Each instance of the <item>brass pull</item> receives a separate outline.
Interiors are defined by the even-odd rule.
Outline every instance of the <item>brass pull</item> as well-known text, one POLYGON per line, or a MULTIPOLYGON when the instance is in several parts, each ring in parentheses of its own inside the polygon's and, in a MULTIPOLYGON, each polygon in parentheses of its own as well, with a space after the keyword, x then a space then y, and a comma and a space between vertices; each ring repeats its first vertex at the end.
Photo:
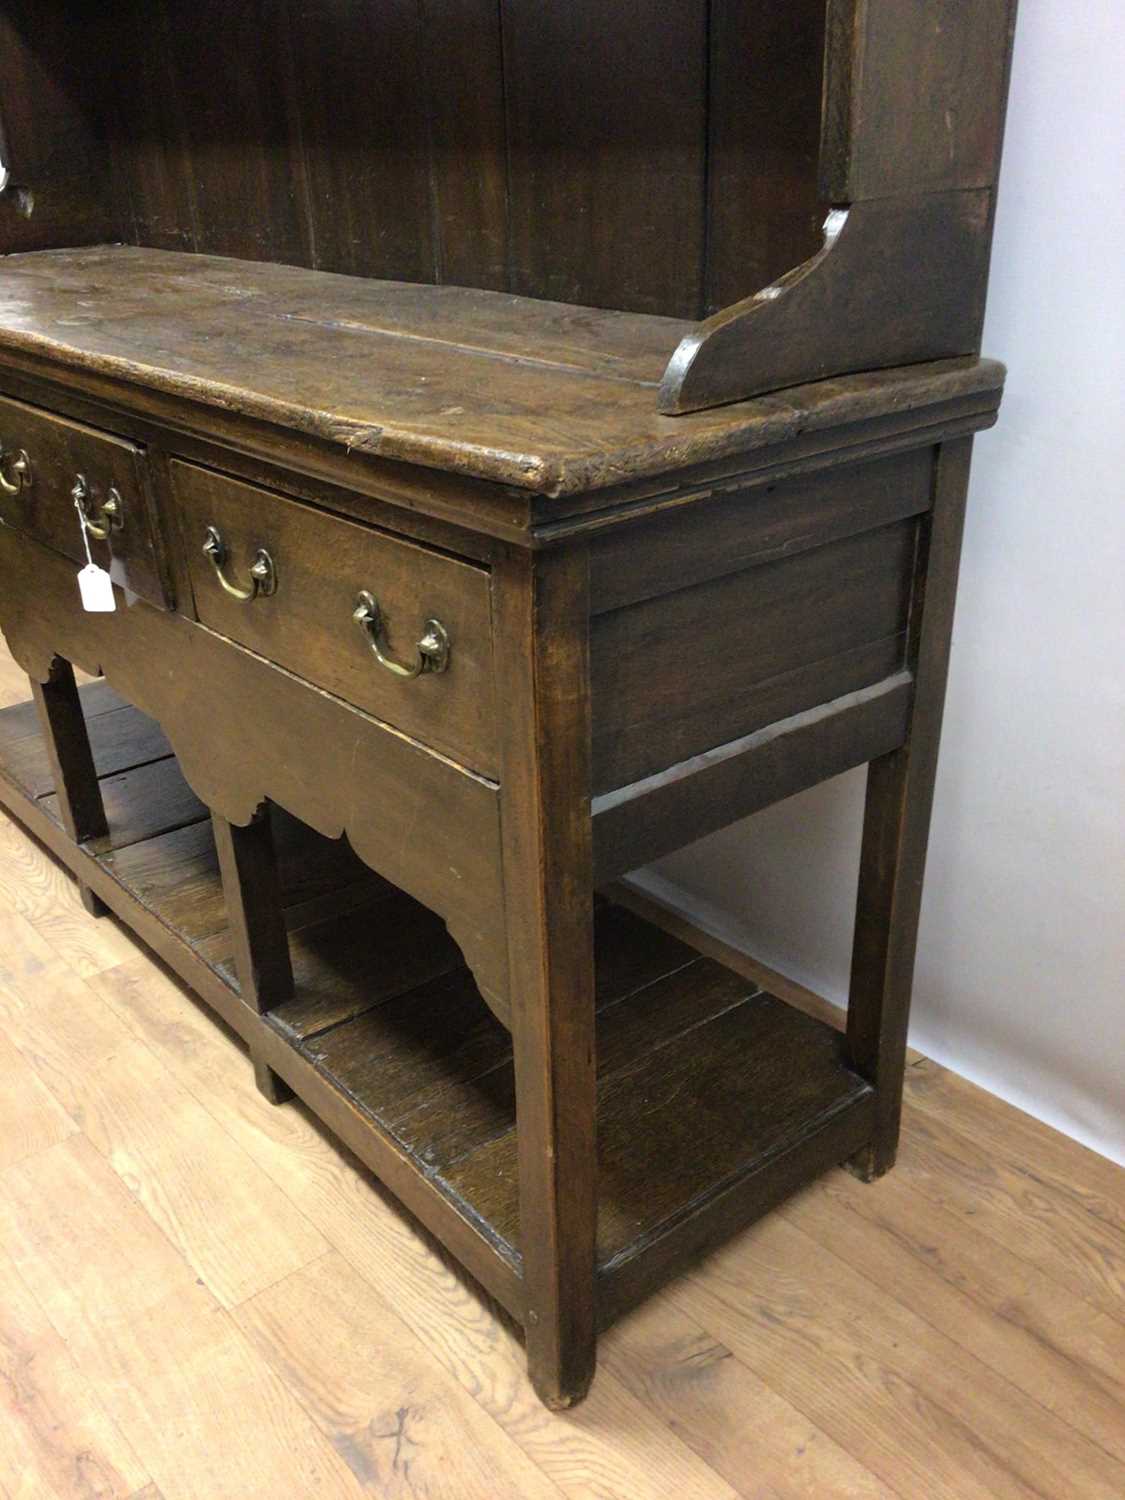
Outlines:
POLYGON ((224 569, 228 556, 226 544, 216 527, 208 525, 202 550, 212 563, 220 585, 229 596, 241 602, 251 601, 260 596, 268 597, 277 590, 277 575, 273 559, 264 548, 259 548, 249 571, 250 583, 245 588, 234 583, 225 575, 224 569))
POLYGON ((17 494, 24 488, 30 487, 34 483, 30 460, 26 451, 21 449, 14 452, 5 449, 0 442, 0 490, 11 495, 17 494))
POLYGON ((417 655, 414 664, 408 665, 398 662, 389 655, 383 616, 377 599, 368 591, 361 591, 357 596, 352 618, 367 637, 371 650, 380 664, 394 675, 407 680, 414 679, 426 672, 441 673, 447 669, 450 652, 450 640, 446 629, 436 618, 426 620, 423 634, 416 644, 417 655))
POLYGON ((86 507, 92 493, 84 475, 78 473, 70 493, 78 509, 82 525, 89 536, 99 541, 107 540, 112 531, 121 529, 124 525, 124 505, 121 495, 115 486, 111 486, 106 498, 94 516, 86 507))

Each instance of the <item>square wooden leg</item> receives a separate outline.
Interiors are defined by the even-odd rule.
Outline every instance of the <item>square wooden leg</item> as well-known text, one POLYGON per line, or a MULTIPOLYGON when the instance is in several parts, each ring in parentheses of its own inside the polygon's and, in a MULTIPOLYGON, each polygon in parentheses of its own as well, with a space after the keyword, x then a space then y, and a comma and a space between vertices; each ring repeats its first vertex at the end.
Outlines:
MULTIPOLYGON (((71 838, 78 843, 107 836, 108 827, 87 727, 72 667, 69 662, 56 658, 52 664, 50 677, 44 684, 31 679, 31 688, 47 750, 63 825, 71 838)), ((102 916, 108 910, 87 884, 79 880, 79 893, 83 906, 91 915, 102 916)))
POLYGON ((879 1177, 893 1166, 900 1130, 908 1025, 925 862, 946 684, 972 442, 964 438, 942 446, 936 459, 933 509, 922 522, 908 658, 916 681, 908 740, 901 748, 871 763, 868 774, 847 1031, 853 1065, 876 1087, 876 1121, 873 1139, 851 1166, 865 1181, 879 1177))
POLYGON ((588 753, 589 742, 585 556, 579 552, 539 560, 522 557, 499 569, 500 640, 505 641, 502 812, 520 1185, 520 1239, 526 1288, 526 1339, 530 1378, 541 1401, 558 1410, 582 1400, 594 1375, 596 1349, 595 1244, 597 1202, 592 857, 588 753))
MULTIPOLYGON (((262 1014, 293 995, 293 977, 269 809, 263 806, 249 826, 234 825, 217 813, 212 811, 212 823, 222 880, 241 998, 253 1009, 262 1014)), ((262 1059, 251 1053, 258 1090, 272 1103, 280 1105, 294 1096, 286 1084, 262 1059)))
POLYGON ((234 825, 217 813, 212 812, 212 822, 233 946, 236 971, 243 1001, 261 1014, 292 997, 293 978, 271 826, 267 808, 263 808, 247 826, 234 825))
POLYGON ((255 1083, 262 1094, 271 1104, 279 1105, 291 1101, 294 1097, 293 1089, 261 1058, 255 1055, 252 1049, 251 1056, 254 1071, 255 1083))

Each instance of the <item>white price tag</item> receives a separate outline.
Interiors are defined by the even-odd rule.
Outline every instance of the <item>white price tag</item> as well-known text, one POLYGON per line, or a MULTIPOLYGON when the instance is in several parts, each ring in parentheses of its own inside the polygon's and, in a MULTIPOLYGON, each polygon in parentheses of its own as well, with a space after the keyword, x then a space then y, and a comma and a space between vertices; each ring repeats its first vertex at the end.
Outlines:
POLYGON ((113 612, 116 607, 110 573, 92 562, 80 570, 77 576, 83 608, 87 612, 113 612))

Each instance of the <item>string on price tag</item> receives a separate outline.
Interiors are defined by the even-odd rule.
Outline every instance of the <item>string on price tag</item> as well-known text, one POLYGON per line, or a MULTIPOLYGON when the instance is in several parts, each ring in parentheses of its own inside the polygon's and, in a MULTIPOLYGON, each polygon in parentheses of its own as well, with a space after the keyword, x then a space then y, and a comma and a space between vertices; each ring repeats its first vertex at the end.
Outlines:
POLYGON ((87 561, 87 565, 79 571, 77 577, 82 605, 85 612, 115 612, 116 604, 110 574, 94 562, 90 547, 88 534, 80 499, 76 497, 74 502, 87 561))

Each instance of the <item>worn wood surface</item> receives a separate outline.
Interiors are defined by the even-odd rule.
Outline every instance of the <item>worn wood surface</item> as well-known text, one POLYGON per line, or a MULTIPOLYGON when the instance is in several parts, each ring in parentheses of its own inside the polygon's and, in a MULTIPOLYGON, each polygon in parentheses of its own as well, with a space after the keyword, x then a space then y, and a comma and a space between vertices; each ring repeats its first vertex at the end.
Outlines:
MULTIPOLYGON (((56 653, 93 672, 104 664, 110 682, 160 722, 180 761, 182 790, 176 794, 180 823, 162 822, 165 829, 196 820, 199 801, 236 823, 246 823, 265 799, 282 806, 330 839, 346 833, 359 857, 444 916, 484 989, 503 1014, 508 993, 503 921, 498 796, 493 783, 455 764, 191 622, 138 604, 111 614, 81 614, 73 608, 73 573, 70 563, 0 527, 0 569, 7 583, 0 596, 0 628, 31 674, 45 680, 56 653), (318 775, 306 773, 314 749, 318 775)), ((144 767, 128 776, 156 775, 144 767)))
POLYGON ((624 786, 773 723, 891 676, 902 665, 917 525, 910 519, 697 584, 595 618, 591 638, 591 673, 594 710, 593 788, 596 794, 624 786))
POLYGON ((903 746, 871 763, 868 772, 849 997, 848 1043, 853 1064, 877 1089, 877 1130, 856 1167, 865 1176, 879 1175, 893 1166, 898 1138, 910 1002, 930 819, 940 742, 972 448, 971 439, 943 446, 935 469, 933 510, 925 518, 919 541, 908 659, 916 683, 909 734, 903 746))
MULTIPOLYGON (((887 1500, 923 1493, 945 1500, 1040 1500, 1045 1495, 1116 1496, 1124 1488, 1125 1304, 1105 1273, 1125 1261, 1123 1229, 1104 1212, 1125 1194, 1121 1170, 930 1062, 910 1066, 899 1169, 870 1188, 837 1171, 737 1240, 726 1256, 659 1294, 603 1337, 599 1376, 586 1403, 559 1422, 537 1407, 522 1376, 523 1352, 511 1325, 457 1275, 436 1244, 299 1110, 274 1110, 255 1092, 244 1052, 150 957, 124 946, 91 967, 60 939, 59 910, 98 934, 66 889, 45 898, 48 859, 11 824, 3 824, 0 998, 6 1035, 0 1099, 24 1101, 26 1129, 2 1132, 19 1157, 0 1172, 5 1259, 0 1284, 0 1370, 19 1379, 20 1400, 0 1422, 0 1465, 52 1500, 72 1495, 77 1471, 94 1494, 141 1500, 209 1500, 290 1492, 297 1473, 315 1472, 324 1497, 376 1492, 417 1492, 489 1500, 499 1492, 660 1500, 672 1490, 711 1500, 744 1494, 748 1474, 786 1500, 835 1495, 887 1500), (210 1215, 228 1223, 244 1194, 278 1189, 280 1212, 258 1216, 237 1240, 237 1261, 254 1264, 256 1290, 221 1308, 212 1287, 235 1287, 235 1257, 211 1260, 199 1289, 191 1236, 172 1245, 157 1224, 162 1202, 190 1200, 204 1185, 187 1171, 183 1142, 209 1163, 210 1215), (134 1167, 82 1129, 70 1081, 97 1072, 97 1090, 116 1108, 135 1095, 124 1071, 105 1062, 136 1042, 152 1057, 171 1108, 154 1114, 139 1201, 134 1167), (51 1220, 64 1220, 81 1250, 69 1256, 51 1220), (303 1237, 308 1224, 328 1247, 303 1237)), ((0 659, 0 693, 27 695, 19 669, 0 659)))
POLYGON ((821 191, 829 202, 851 202, 896 194, 986 188, 995 184, 998 174, 1016 0, 977 0, 969 6, 957 0, 828 0, 829 68, 820 167, 821 191))
POLYGON ((558 1410, 583 1400, 595 1371, 596 1349, 594 1281, 598 1188, 592 834, 590 811, 591 714, 587 551, 581 546, 539 557, 515 553, 497 567, 496 606, 499 693, 505 704, 502 732, 502 838, 517 1131, 507 1179, 516 1196, 527 1312, 525 1323, 530 1378, 542 1401, 558 1410))
POLYGON ((6 258, 0 265, 0 356, 45 356, 76 375, 128 382, 130 404, 143 392, 169 393, 209 409, 209 423, 239 415, 315 437, 354 455, 402 460, 534 491, 561 494, 612 486, 784 441, 794 435, 924 407, 959 396, 1001 392, 1004 369, 990 360, 941 363, 895 375, 859 375, 679 419, 658 416, 654 399, 666 360, 691 326, 681 321, 585 309, 483 292, 370 282, 289 268, 120 247, 6 258), (81 304, 96 298, 97 314, 86 314, 81 304))
POLYGON ((212 828, 224 895, 223 904, 233 946, 235 967, 241 999, 259 1013, 273 1010, 293 997, 294 981, 272 825, 268 807, 260 810, 246 826, 233 825, 220 815, 212 815, 212 828))
POLYGON ((112 574, 118 584, 160 606, 168 601, 155 531, 152 495, 144 451, 134 443, 13 400, 0 397, 0 447, 4 454, 26 453, 29 469, 28 480, 16 494, 0 493, 0 519, 83 565, 89 557, 112 574), (95 525, 104 525, 101 508, 116 489, 120 522, 103 541, 82 530, 73 492, 80 475, 84 482, 83 508, 95 525))
POLYGON ((984 312, 991 230, 991 195, 985 190, 860 200, 825 221, 823 245, 814 256, 770 286, 712 316, 689 332, 672 356, 660 387, 659 406, 664 414, 683 414, 845 373, 971 355, 979 351, 984 312))
POLYGON ((439 553, 322 513, 214 472, 176 461, 171 465, 178 517, 192 583, 196 615, 205 624, 485 774, 495 777, 498 767, 489 580, 485 571, 439 553), (352 618, 360 590, 377 598, 390 655, 409 665, 431 616, 443 623, 451 643, 447 670, 403 681, 381 666, 352 618), (233 600, 222 588, 201 543, 212 525, 219 531, 228 551, 226 577, 244 588, 258 548, 265 548, 276 566, 276 592, 250 601, 233 600))
MULTIPOLYGON (((62 824, 70 838, 79 843, 104 838, 108 832, 106 810, 99 782, 99 776, 79 697, 73 669, 68 662, 56 658, 46 682, 31 681, 33 701, 38 713, 41 741, 47 765, 47 775, 62 824)), ((79 888, 83 906, 93 916, 102 915, 104 909, 91 889, 80 881, 79 888)))

